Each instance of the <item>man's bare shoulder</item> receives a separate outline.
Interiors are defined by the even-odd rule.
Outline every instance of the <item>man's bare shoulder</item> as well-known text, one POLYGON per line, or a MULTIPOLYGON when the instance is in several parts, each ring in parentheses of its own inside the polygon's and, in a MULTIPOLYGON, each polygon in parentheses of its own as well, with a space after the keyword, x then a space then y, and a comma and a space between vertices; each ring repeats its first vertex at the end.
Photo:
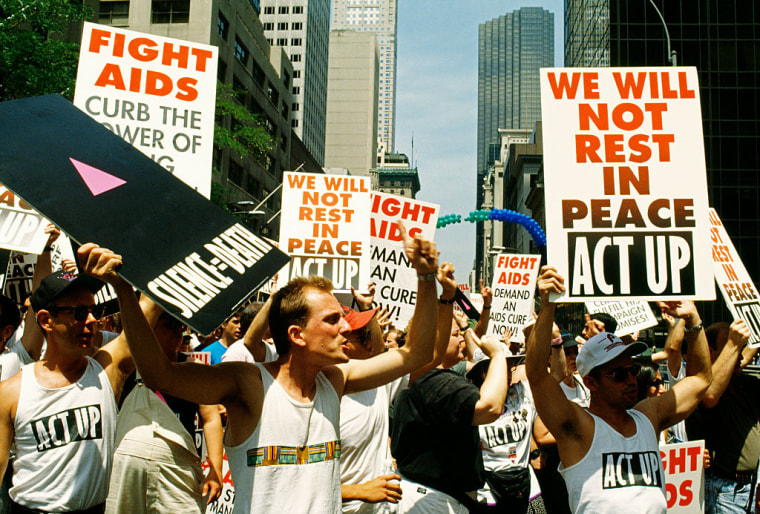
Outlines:
POLYGON ((331 383, 339 397, 342 397, 345 389, 346 375, 346 366, 350 363, 348 363, 333 365, 324 367, 321 371, 331 383))
POLYGON ((10 414, 12 418, 15 418, 15 413, 18 403, 20 392, 22 373, 20 370, 16 375, 7 380, 0 382, 0 412, 2 415, 6 415, 10 414))

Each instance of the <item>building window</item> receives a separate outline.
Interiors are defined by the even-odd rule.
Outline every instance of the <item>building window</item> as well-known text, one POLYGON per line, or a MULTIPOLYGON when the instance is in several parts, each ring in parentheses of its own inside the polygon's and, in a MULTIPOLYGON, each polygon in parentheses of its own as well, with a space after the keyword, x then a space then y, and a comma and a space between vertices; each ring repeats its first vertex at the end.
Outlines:
POLYGON ((285 70, 284 69, 282 73, 283 77, 283 83, 286 88, 289 88, 290 86, 290 77, 287 71, 285 70))
POLYGON ((225 41, 227 41, 229 30, 229 23, 220 10, 218 13, 217 26, 217 31, 219 36, 225 41))
POLYGON ((287 46, 287 38, 278 38, 276 43, 278 47, 279 46, 287 46))
POLYGON ((237 185, 242 187, 243 170, 241 166, 234 162, 235 161, 230 160, 229 164, 228 175, 228 179, 237 185))
POLYGON ((291 38, 291 46, 301 46, 302 44, 302 39, 300 38, 291 38))
POLYGON ((267 42, 271 47, 273 44, 273 39, 269 38, 267 38, 267 42))
POLYGON ((129 7, 129 1, 111 1, 107 2, 101 1, 100 4, 98 22, 102 24, 117 25, 128 25, 129 7))
POLYGON ((259 86, 263 88, 265 81, 266 76, 264 70, 258 64, 255 59, 252 62, 251 70, 252 76, 254 80, 259 86))
POLYGON ((248 56, 249 52, 247 48, 243 45, 236 36, 234 46, 234 55, 243 65, 247 65, 248 56))
POLYGON ((291 24, 291 30, 302 30, 302 26, 303 26, 302 22, 296 22, 291 24))
POLYGON ((294 70, 293 73, 293 78, 301 78, 301 70, 294 70))
POLYGON ((299 120, 297 119, 293 119, 292 121, 291 119, 291 124, 292 128, 298 128, 299 124, 299 120))
POLYGON ((278 14, 288 14, 289 12, 289 7, 287 6, 280 6, 278 9, 278 14))
POLYGON ((190 0, 153 0, 152 5, 152 23, 156 24, 175 23, 187 23, 189 20, 189 14, 190 0))
POLYGON ((292 104, 292 108, 291 110, 295 112, 300 110, 300 107, 298 103, 294 103, 292 104))
POLYGON ((289 112, 286 104, 283 103, 281 107, 281 114, 283 118, 283 119, 287 120, 289 116, 289 112))
POLYGON ((274 14, 275 12, 275 11, 273 6, 268 6, 264 8, 264 14, 268 15, 270 14, 274 14))
POLYGON ((302 57, 301 54, 293 54, 291 57, 291 61, 294 62, 301 62, 302 57))
POLYGON ((292 94, 296 95, 300 94, 300 87, 298 86, 294 86, 292 90, 292 94))
POLYGON ((288 28, 288 23, 286 22, 278 22, 277 27, 278 30, 287 30, 288 28))
POLYGON ((302 14, 303 12, 303 6, 293 6, 293 14, 302 14))
POLYGON ((264 22, 264 29, 265 31, 269 31, 274 30, 274 23, 270 22, 266 22, 265 24, 264 22))

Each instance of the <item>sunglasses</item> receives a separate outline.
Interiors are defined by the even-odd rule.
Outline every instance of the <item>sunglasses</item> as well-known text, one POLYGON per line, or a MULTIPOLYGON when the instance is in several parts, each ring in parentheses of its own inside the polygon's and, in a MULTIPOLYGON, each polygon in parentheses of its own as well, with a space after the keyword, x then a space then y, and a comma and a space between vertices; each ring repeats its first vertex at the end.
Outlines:
POLYGON ((664 383, 663 379, 660 378, 655 380, 650 383, 651 386, 658 387, 662 386, 664 383))
POLYGON ((630 374, 632 374, 634 378, 637 376, 641 368, 640 364, 635 363, 627 366, 623 366, 615 368, 608 372, 603 374, 611 378, 616 382, 625 382, 630 374))
POLYGON ((96 305, 88 306, 84 305, 74 306, 66 306, 50 305, 47 309, 53 316, 57 316, 61 312, 72 312, 75 320, 81 322, 87 320, 89 314, 91 313, 96 320, 102 317, 105 311, 105 305, 96 305))
POLYGON ((366 345, 370 340, 370 336, 368 332, 364 331, 358 337, 346 339, 347 344, 349 342, 357 343, 362 345, 366 345))

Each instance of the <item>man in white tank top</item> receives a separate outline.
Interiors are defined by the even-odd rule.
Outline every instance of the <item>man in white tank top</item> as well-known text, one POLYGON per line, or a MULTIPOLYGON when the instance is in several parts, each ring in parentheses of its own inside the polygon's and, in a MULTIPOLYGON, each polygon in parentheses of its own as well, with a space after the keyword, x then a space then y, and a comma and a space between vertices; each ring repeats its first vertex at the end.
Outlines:
MULTIPOLYGON (((14 377, 0 384, 0 475, 5 471, 11 444, 16 450, 10 499, 20 507, 44 512, 101 511, 107 494, 116 417, 116 404, 124 379, 134 368, 124 336, 120 336, 89 357, 97 318, 103 312, 95 304, 94 294, 104 284, 84 274, 77 276, 61 270, 45 278, 30 298, 36 319, 48 342, 46 354, 41 361, 27 365, 14 377)), ((114 265, 112 252, 85 245, 80 250, 80 257, 88 262, 87 269, 101 268, 110 269, 114 265)), ((135 299, 133 288, 123 281, 115 287, 120 301, 125 296, 135 299)))
POLYGON ((660 302, 660 307, 672 316, 684 319, 688 341, 689 375, 664 394, 637 403, 636 367, 631 357, 646 349, 646 344, 637 342, 628 345, 608 331, 592 336, 581 349, 576 361, 578 371, 590 392, 590 405, 586 410, 566 398, 557 381, 547 372, 546 363, 550 356, 555 304, 549 301, 549 294, 564 292, 564 280, 554 268, 547 266, 542 269, 538 282, 542 303, 535 328, 529 336, 526 361, 526 371, 539 415, 556 439, 561 462, 560 469, 567 483, 570 507, 573 512, 665 513, 664 476, 659 455, 657 433, 685 418, 698 404, 710 384, 711 372, 707 343, 696 306, 690 301, 660 302))
MULTIPOLYGON (((339 512, 341 507, 340 478, 339 401, 343 394, 375 388, 402 376, 432 360, 436 329, 436 290, 437 254, 434 243, 417 237, 411 239, 402 228, 407 258, 418 274, 417 301, 408 342, 403 348, 395 349, 366 360, 348 360, 342 346, 350 329, 340 304, 332 294, 330 281, 320 277, 296 278, 273 295, 268 323, 280 358, 270 363, 223 362, 214 366, 170 362, 163 355, 152 331, 135 300, 121 302, 120 307, 124 327, 136 363, 146 386, 177 397, 202 404, 224 404, 228 415, 225 443, 236 491, 235 512, 339 512)), ((109 282, 120 280, 113 271, 96 275, 109 282)), ((115 257, 110 267, 118 266, 122 259, 115 257)))

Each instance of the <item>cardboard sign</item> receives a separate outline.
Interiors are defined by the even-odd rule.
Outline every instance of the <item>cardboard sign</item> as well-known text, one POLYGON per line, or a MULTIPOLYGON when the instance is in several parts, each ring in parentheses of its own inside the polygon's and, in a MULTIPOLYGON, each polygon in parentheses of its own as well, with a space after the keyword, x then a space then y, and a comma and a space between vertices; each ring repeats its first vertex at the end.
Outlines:
POLYGON ((751 333, 748 345, 753 348, 760 345, 760 296, 753 282, 731 240, 715 209, 711 208, 709 212, 709 217, 711 228, 712 258, 714 262, 714 274, 715 280, 726 304, 735 319, 741 319, 745 322, 751 333))
POLYGON ((335 292, 350 292, 351 286, 358 290, 364 290, 369 282, 370 236, 370 177, 365 177, 285 172, 283 179, 280 240, 280 248, 292 257, 291 263, 278 274, 278 286, 282 287, 291 279, 299 276, 318 275, 332 280, 335 292))
POLYGON ((618 336, 628 335, 640 330, 654 326, 658 324, 657 320, 648 303, 644 301, 629 300, 625 301, 614 302, 598 301, 589 301, 585 302, 587 310, 591 314, 602 312, 609 314, 614 317, 618 324, 615 333, 618 336))
POLYGON ((6 188, 0 184, 0 248, 8 249, 26 253, 38 254, 42 252, 48 237, 44 230, 49 222, 37 213, 28 205, 6 188))
POLYGON ((704 513, 704 471, 703 466, 704 440, 665 445, 660 445, 660 453, 665 473, 665 488, 668 513, 704 513))
POLYGON ((630 299, 652 300, 683 299, 713 300, 715 295, 709 247, 708 203, 698 79, 695 67, 665 68, 550 68, 541 70, 541 81, 548 263, 556 267, 565 280, 566 292, 552 297, 553 301, 619 300, 630 299))
POLYGON ((74 101, 75 105, 206 197, 210 197, 218 51, 217 47, 85 22, 83 31, 74 101))
POLYGON ((410 237, 417 235, 429 240, 433 240, 440 206, 385 193, 371 192, 371 237, 370 280, 376 284, 375 301, 388 308, 391 320, 394 326, 405 327, 412 318, 416 303, 417 285, 417 274, 406 257, 402 237, 396 223, 401 218, 410 237))
POLYGON ((149 296, 165 310, 202 334, 209 334, 236 310, 238 306, 287 262, 287 257, 241 225, 233 217, 202 197, 181 181, 58 95, 52 95, 0 103, 0 181, 67 233, 77 243, 93 241, 122 255, 124 263, 118 272, 133 286, 149 296))
POLYGON ((531 320, 534 309, 534 294, 541 256, 537 255, 501 254, 495 257, 494 275, 491 286, 493 293, 492 306, 488 328, 488 334, 501 336, 506 332, 510 333, 511 341, 518 342, 524 342, 524 334, 522 328, 531 320))

